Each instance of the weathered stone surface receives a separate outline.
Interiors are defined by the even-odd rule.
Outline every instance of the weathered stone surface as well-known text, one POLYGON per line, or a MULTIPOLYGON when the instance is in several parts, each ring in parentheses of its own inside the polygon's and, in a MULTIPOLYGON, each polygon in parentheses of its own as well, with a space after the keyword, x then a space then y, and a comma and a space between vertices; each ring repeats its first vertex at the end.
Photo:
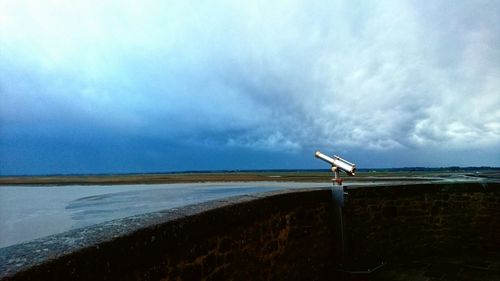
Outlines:
POLYGON ((411 260, 423 256, 437 255, 462 252, 479 252, 490 249, 500 250, 500 185, 496 183, 481 184, 475 183, 465 184, 431 184, 373 188, 362 188, 349 190, 343 215, 345 224, 350 258, 359 260, 376 258, 387 261, 411 260))
POLYGON ((478 271, 488 270, 486 280, 494 280, 500 268, 500 185, 496 183, 429 184, 383 187, 366 187, 349 189, 342 218, 345 227, 342 233, 335 219, 338 210, 332 203, 329 189, 313 189, 278 191, 269 193, 237 197, 127 218, 64 233, 22 244, 0 249, 0 279, 5 280, 341 280, 370 280, 369 275, 355 276, 334 271, 339 265, 341 252, 338 241, 343 233, 346 243, 343 266, 367 265, 379 261, 389 262, 386 270, 373 275, 374 280, 405 280, 389 278, 393 273, 405 277, 418 276, 417 280, 442 280, 452 278, 472 280, 478 271), (440 256, 477 257, 472 261, 428 260, 440 256), (491 258, 486 262, 480 258, 487 254, 491 258))

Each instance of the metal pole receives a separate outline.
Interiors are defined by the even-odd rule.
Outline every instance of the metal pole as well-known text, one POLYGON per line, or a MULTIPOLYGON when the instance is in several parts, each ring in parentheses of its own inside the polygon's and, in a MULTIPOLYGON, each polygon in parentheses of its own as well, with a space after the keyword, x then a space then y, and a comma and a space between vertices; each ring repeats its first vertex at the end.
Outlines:
POLYGON ((344 205, 344 191, 342 183, 342 179, 340 177, 340 173, 338 167, 332 165, 332 173, 333 171, 335 176, 332 180, 332 198, 336 209, 338 224, 339 222, 340 234, 340 241, 339 246, 341 254, 340 259, 341 264, 344 262, 345 254, 344 228, 343 223, 342 213, 342 209, 344 205))

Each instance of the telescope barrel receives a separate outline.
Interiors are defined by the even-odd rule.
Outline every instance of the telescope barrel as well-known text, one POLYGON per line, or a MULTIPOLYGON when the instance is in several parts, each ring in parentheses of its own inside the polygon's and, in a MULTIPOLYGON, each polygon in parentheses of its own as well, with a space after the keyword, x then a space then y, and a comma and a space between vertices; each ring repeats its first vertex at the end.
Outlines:
POLYGON ((332 158, 318 151, 316 151, 315 156, 320 159, 332 165, 332 166, 336 166, 343 170, 348 174, 352 176, 355 174, 356 169, 355 165, 351 163, 346 161, 344 162, 342 158, 338 157, 339 158, 332 158))
POLYGON ((348 161, 336 155, 334 155, 334 159, 335 158, 344 162, 350 165, 355 166, 355 164, 348 161))
POLYGON ((315 156, 320 159, 333 165, 335 160, 335 159, 332 158, 324 154, 319 151, 316 151, 315 156))

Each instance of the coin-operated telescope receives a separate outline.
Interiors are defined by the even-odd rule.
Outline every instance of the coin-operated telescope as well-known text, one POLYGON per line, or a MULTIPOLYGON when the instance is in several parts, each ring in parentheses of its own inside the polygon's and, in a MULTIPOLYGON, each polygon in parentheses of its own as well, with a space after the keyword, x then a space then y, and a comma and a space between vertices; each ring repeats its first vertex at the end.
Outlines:
POLYGON ((340 239, 335 239, 338 249, 340 249, 340 260, 343 264, 345 255, 346 247, 344 237, 344 228, 342 216, 342 209, 344 205, 344 197, 345 195, 342 183, 342 179, 340 177, 340 169, 346 173, 351 176, 354 176, 356 169, 355 164, 352 163, 335 155, 332 158, 318 151, 316 151, 314 156, 330 164, 331 166, 331 171, 335 174, 335 178, 333 180, 332 178, 333 184, 331 188, 331 194, 333 203, 334 219, 334 224, 340 226, 336 228, 339 232, 335 235, 340 239))
POLYGON ((356 165, 340 157, 335 155, 331 157, 316 151, 314 156, 330 164, 332 172, 334 172, 335 176, 331 189, 331 193, 333 201, 334 219, 334 224, 340 226, 337 227, 338 233, 336 234, 339 239, 336 239, 337 246, 340 250, 340 261, 338 271, 348 273, 353 275, 356 274, 368 274, 380 268, 386 264, 382 261, 380 264, 367 269, 354 269, 349 264, 349 260, 346 259, 347 255, 346 254, 347 249, 344 237, 344 228, 342 211, 344 204, 344 196, 348 194, 343 191, 342 180, 340 177, 340 169, 350 176, 354 176, 356 171, 356 165))
POLYGON ((332 172, 334 172, 335 176, 334 182, 338 185, 342 185, 342 180, 340 177, 340 170, 344 171, 344 172, 350 176, 354 176, 355 174, 356 168, 355 164, 352 163, 335 155, 332 157, 326 156, 328 155, 323 154, 319 151, 316 151, 315 154, 316 157, 332 165, 332 169, 331 167, 332 172))

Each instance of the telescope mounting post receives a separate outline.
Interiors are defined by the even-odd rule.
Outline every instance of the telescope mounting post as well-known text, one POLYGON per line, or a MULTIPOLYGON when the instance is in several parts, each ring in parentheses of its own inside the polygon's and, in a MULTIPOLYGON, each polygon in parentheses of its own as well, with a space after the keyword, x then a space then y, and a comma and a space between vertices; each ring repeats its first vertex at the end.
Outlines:
POLYGON ((345 255, 347 250, 344 231, 343 215, 342 212, 344 205, 344 195, 348 193, 344 192, 343 182, 340 176, 340 170, 342 170, 351 176, 355 175, 356 168, 355 164, 350 162, 335 155, 332 157, 325 155, 318 151, 316 151, 315 156, 331 165, 331 170, 334 174, 334 178, 332 178, 331 197, 332 195, 334 225, 338 227, 338 238, 336 246, 336 250, 340 249, 340 254, 338 267, 337 271, 347 273, 352 275, 359 274, 368 274, 382 267, 386 263, 382 262, 376 266, 368 269, 358 270, 353 270, 349 264, 348 258, 351 258, 345 255))
POLYGON ((333 164, 331 169, 334 174, 334 178, 332 179, 333 185, 335 185, 342 186, 342 182, 343 182, 342 178, 340 176, 340 172, 337 166, 333 166, 333 164))

